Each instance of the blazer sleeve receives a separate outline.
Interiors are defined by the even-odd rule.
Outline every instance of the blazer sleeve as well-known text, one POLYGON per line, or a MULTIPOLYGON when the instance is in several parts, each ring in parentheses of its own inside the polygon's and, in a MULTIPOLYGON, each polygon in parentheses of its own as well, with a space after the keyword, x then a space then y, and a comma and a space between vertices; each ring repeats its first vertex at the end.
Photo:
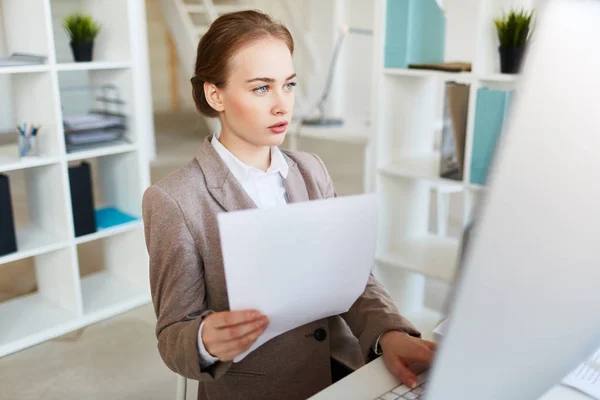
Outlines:
MULTIPOLYGON (((405 318, 401 315, 388 292, 371 273, 364 291, 347 312, 340 315, 350 328, 353 334, 358 339, 365 361, 371 358, 372 350, 381 334, 391 330, 397 330, 415 337, 421 337, 421 333, 405 318)), ((321 159, 315 155, 324 173, 322 189, 323 198, 330 198, 337 197, 330 175, 321 159)))
POLYGON ((182 376, 200 381, 209 381, 221 377, 230 366, 232 362, 218 362, 204 369, 201 366, 197 339, 200 325, 206 316, 213 312, 207 308, 203 261, 179 205, 168 193, 158 186, 150 186, 144 194, 142 203, 145 237, 149 260, 151 296, 157 318, 156 331, 160 356, 169 368, 182 376))

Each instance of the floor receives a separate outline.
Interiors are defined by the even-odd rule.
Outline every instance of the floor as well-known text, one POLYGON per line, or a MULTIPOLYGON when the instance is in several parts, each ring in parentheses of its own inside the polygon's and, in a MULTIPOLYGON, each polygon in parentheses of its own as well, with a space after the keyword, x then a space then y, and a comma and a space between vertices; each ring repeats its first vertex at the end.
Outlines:
MULTIPOLYGON (((162 362, 157 352, 154 331, 155 318, 152 306, 148 304, 131 311, 0 359, 0 399, 13 400, 74 400, 174 399, 176 377, 162 362)), ((201 119, 194 113, 155 115, 155 122, 158 158, 151 168, 152 182, 157 181, 193 157, 200 143, 208 133, 201 119)), ((345 145, 327 141, 303 139, 299 143, 299 149, 318 153, 327 165, 339 195, 359 193, 362 189, 362 174, 363 150, 360 145, 345 145)), ((18 264, 0 271, 0 301, 33 289, 35 279, 28 264, 18 264)), ((446 289, 433 281, 427 288, 427 306, 440 309, 446 289)), ((195 399, 196 386, 191 382, 188 386, 188 399, 195 399)), ((14 210, 18 217, 23 217, 24 210, 14 210)), ((18 186, 15 184, 15 197, 19 197, 18 186)), ((89 257, 94 257, 94 249, 90 248, 89 257)))

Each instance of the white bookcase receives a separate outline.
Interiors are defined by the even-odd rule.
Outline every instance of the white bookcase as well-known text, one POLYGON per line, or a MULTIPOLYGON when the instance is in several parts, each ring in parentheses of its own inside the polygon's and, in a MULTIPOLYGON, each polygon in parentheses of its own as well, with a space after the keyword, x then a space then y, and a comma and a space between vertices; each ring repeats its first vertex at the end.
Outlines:
POLYGON ((16 224, 18 252, 0 256, 0 266, 29 258, 34 260, 37 291, 0 303, 0 357, 149 302, 148 265, 141 216, 141 200, 143 192, 150 182, 147 143, 153 129, 146 33, 145 1, 140 0, 0 0, 0 38, 3 42, 5 56, 17 51, 47 55, 46 64, 30 66, 0 67, 0 81, 7 90, 0 100, 12 127, 29 120, 42 126, 38 136, 39 158, 19 158, 16 147, 2 149, 0 160, 0 174, 25 176, 28 222, 16 224), (120 143, 67 152, 62 121, 66 106, 77 106, 77 101, 66 99, 62 89, 81 82, 94 85, 110 83, 119 89, 128 123, 125 139, 120 143), (135 220, 98 229, 94 234, 75 237, 73 223, 68 166, 86 160, 92 165, 94 191, 97 196, 96 208, 108 206, 133 216, 135 220), (93 62, 73 63, 67 36, 61 25, 63 17, 73 11, 84 11, 100 22, 102 29, 95 43, 93 62), (102 270, 83 276, 80 271, 89 258, 81 258, 80 249, 91 241, 100 241, 102 270))
MULTIPOLYGON (((372 189, 380 195, 380 236, 375 273, 390 292, 401 311, 427 335, 443 316, 424 305, 426 279, 434 279, 449 283, 453 282, 460 249, 462 229, 467 225, 478 200, 485 189, 470 173, 474 140, 487 133, 478 131, 476 121, 479 91, 484 88, 505 91, 514 90, 518 75, 499 74, 498 44, 493 19, 512 6, 531 8, 541 2, 533 0, 446 0, 445 18, 446 22, 444 61, 472 61, 472 71, 458 73, 386 67, 386 41, 398 39, 390 36, 387 11, 390 3, 385 0, 376 0, 375 25, 375 53, 372 107, 374 118, 373 128, 372 189), (447 81, 470 84, 465 152, 464 175, 461 181, 441 178, 439 174, 440 159, 439 140, 443 120, 444 88, 447 81), (454 201, 449 214, 459 216, 456 229, 441 233, 431 229, 432 201, 450 195, 454 201)), ((436 210, 450 211, 448 205, 439 203, 436 210)), ((389 0, 407 3, 416 4, 413 0, 389 0)), ((434 3, 434 0, 415 0, 434 3)))

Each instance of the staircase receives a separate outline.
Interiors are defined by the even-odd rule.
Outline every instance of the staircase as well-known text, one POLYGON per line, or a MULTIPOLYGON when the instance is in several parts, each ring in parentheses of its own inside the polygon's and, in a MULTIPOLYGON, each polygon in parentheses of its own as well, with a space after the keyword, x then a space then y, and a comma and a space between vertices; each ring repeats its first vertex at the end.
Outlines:
MULTIPOLYGON (((250 0, 160 0, 161 6, 166 24, 172 40, 172 45, 176 52, 177 64, 182 69, 177 73, 182 73, 187 77, 192 77, 196 54, 197 46, 201 38, 207 31, 211 23, 221 15, 226 13, 251 9, 260 9, 256 1, 250 0)), ((288 26, 294 37, 300 39, 299 44, 313 63, 313 70, 322 70, 323 63, 318 59, 314 44, 303 30, 294 8, 294 2, 289 0, 279 0, 289 16, 290 22, 288 26)), ((306 102, 306 95, 299 89, 296 93, 296 110, 302 110, 306 102)), ((213 118, 205 118, 210 130, 215 131, 219 126, 218 120, 213 118)), ((172 84, 176 84, 176 78, 172 84)))

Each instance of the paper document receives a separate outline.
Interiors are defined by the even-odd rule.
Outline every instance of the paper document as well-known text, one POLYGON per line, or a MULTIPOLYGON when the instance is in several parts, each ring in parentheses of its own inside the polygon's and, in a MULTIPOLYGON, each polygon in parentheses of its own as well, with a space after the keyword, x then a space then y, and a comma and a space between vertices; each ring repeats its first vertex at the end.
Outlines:
POLYGON ((447 319, 444 319, 435 329, 434 327, 433 333, 435 333, 441 336, 444 336, 446 332, 447 319))
POLYGON ((346 312, 365 289, 375 258, 377 227, 377 210, 375 194, 363 195, 296 203, 270 209, 254 209, 219 214, 218 219, 230 310, 257 309, 269 317, 270 323, 267 329, 249 350, 235 358, 233 362, 239 362, 255 349, 276 336, 313 321, 346 312))
POLYGON ((598 349, 589 361, 597 363, 596 369, 586 363, 581 364, 564 379, 562 383, 568 386, 575 388, 588 395, 600 400, 600 349, 598 349))

